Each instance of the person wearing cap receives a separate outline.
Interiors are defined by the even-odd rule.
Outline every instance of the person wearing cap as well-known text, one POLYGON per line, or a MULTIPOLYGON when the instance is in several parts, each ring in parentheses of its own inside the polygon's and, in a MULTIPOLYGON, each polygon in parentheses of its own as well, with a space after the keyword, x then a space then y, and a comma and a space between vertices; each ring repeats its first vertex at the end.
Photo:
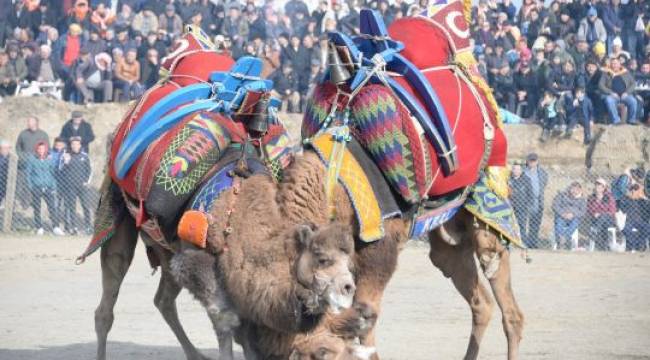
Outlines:
POLYGON ((135 15, 131 24, 132 31, 138 32, 142 34, 148 34, 152 32, 154 33, 157 32, 159 25, 157 17, 153 11, 151 5, 146 4, 141 11, 135 15))
POLYGON ((8 176, 10 158, 11 154, 11 144, 7 141, 3 139, 0 139, 0 203, 1 205, 6 195, 7 176, 8 176))
POLYGON ((64 180, 62 186, 64 190, 65 213, 64 218, 65 230, 72 234, 78 234, 82 232, 89 234, 91 233, 90 225, 91 225, 90 205, 88 199, 88 187, 92 173, 89 156, 82 149, 82 138, 78 136, 73 136, 70 140, 70 153, 63 153, 63 162, 61 166, 61 175, 64 180), (78 198, 83 211, 83 220, 80 225, 76 213, 76 204, 78 198))
POLYGON ((55 201, 56 183, 55 176, 56 166, 50 153, 48 143, 44 141, 40 141, 35 146, 27 160, 25 172, 31 194, 31 204, 33 209, 34 223, 34 228, 38 235, 43 235, 45 231, 41 216, 41 207, 43 200, 45 201, 53 231, 56 235, 64 235, 59 226, 60 219, 56 210, 55 201))
POLYGON ((545 191, 548 181, 548 174, 539 164, 538 154, 534 153, 529 153, 526 159, 526 166, 524 173, 530 180, 532 191, 528 199, 530 203, 530 211, 527 225, 522 230, 522 236, 528 247, 534 248, 538 247, 540 243, 539 235, 540 227, 542 222, 544 210, 544 197, 545 191))
POLYGON ((650 240, 650 223, 648 219, 650 218, 650 201, 646 196, 644 192, 643 184, 636 180, 643 180, 644 172, 640 169, 632 169, 635 170, 640 170, 635 173, 631 173, 632 181, 630 181, 625 195, 619 202, 619 208, 626 216, 625 226, 622 231, 626 239, 626 251, 643 251, 647 250, 647 245, 650 240))
POLYGON ((89 145, 95 138, 95 136, 92 127, 84 118, 83 112, 74 110, 71 114, 71 119, 66 122, 62 128, 59 137, 60 137, 68 141, 68 145, 71 145, 71 139, 74 137, 80 139, 82 150, 87 154, 89 145))
POLYGON ((180 16, 176 12, 175 6, 172 4, 166 4, 164 13, 160 14, 158 18, 158 29, 165 31, 165 33, 173 37, 176 37, 182 35, 183 26, 183 22, 180 16))
POLYGON ((609 67, 603 68, 601 77, 599 83, 599 89, 602 94, 603 101, 605 102, 611 123, 617 125, 622 123, 620 115, 618 111, 618 104, 624 104, 627 109, 627 123, 634 125, 639 124, 636 119, 637 113, 637 102, 634 96, 635 83, 631 74, 621 64, 619 58, 611 58, 609 67))
POLYGON ((631 58, 630 53, 624 50, 623 49, 623 43, 620 37, 616 36, 612 41, 612 44, 610 52, 610 57, 624 58, 626 62, 630 60, 631 58))
POLYGON ((608 184, 606 180, 602 178, 597 178, 594 184, 594 190, 587 200, 587 218, 591 235, 591 239, 595 242, 595 247, 599 250, 608 250, 608 229, 615 227, 615 214, 617 210, 614 196, 608 188, 608 184))
POLYGON ((554 215, 554 240, 553 249, 564 249, 575 250, 577 247, 576 234, 581 218, 586 214, 586 200, 584 199, 582 185, 578 182, 573 182, 570 186, 563 191, 559 192, 555 197, 552 204, 552 208, 554 215))
POLYGON ((608 33, 602 20, 598 16, 596 8, 592 6, 587 12, 587 16, 581 20, 577 33, 578 40, 583 39, 591 46, 592 46, 598 42, 604 43, 607 41, 608 33))
MULTIPOLYGON (((87 48, 82 48, 80 52, 80 57, 76 62, 73 69, 75 87, 83 97, 82 104, 89 104, 94 102, 94 91, 99 91, 103 102, 111 102, 113 90, 112 74, 105 64, 97 64, 95 56, 91 54, 87 48), (100 65, 103 67, 100 70, 100 65)), ((100 60, 105 58, 100 56, 100 60)))

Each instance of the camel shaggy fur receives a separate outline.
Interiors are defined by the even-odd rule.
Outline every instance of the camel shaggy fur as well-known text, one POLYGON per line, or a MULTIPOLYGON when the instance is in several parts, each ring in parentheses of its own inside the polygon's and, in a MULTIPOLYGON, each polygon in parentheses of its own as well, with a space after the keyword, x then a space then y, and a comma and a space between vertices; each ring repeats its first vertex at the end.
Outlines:
MULTIPOLYGON (((481 284, 479 271, 474 260, 478 256, 481 269, 494 269, 494 261, 499 261, 495 271, 489 271, 490 290, 502 312, 502 321, 508 344, 508 360, 516 359, 523 328, 523 315, 513 297, 508 250, 500 243, 498 234, 476 221, 472 215, 465 211, 461 211, 444 226, 429 234, 430 256, 433 265, 439 268, 445 276, 450 278, 459 292, 468 303, 472 312, 472 327, 465 359, 476 359, 483 334, 490 320, 493 308, 490 291, 481 284)), ((275 202, 282 205, 278 210, 283 220, 295 224, 313 223, 318 226, 329 222, 324 186, 326 173, 323 165, 313 152, 307 151, 285 171, 284 178, 275 197, 275 202)), ((370 243, 355 242, 354 260, 356 287, 355 301, 368 304, 374 313, 379 314, 381 301, 385 288, 397 266, 397 257, 406 240, 409 224, 401 219, 389 219, 384 224, 385 236, 382 240, 370 243)), ((98 339, 98 359, 105 359, 106 338, 113 321, 113 308, 118 295, 120 286, 132 259, 138 233, 132 218, 126 217, 118 227, 115 235, 101 250, 103 291, 102 298, 95 315, 96 330, 98 339)), ((154 301, 180 342, 188 360, 205 359, 193 346, 182 329, 176 311, 175 300, 181 288, 171 277, 169 262, 172 254, 153 244, 153 248, 161 261, 162 274, 159 288, 154 301)), ((357 227, 353 211, 345 191, 339 186, 335 192, 337 221, 357 227)), ((375 347, 375 332, 373 326, 361 339, 361 344, 368 347, 375 347)), ((232 349, 230 337, 223 341, 218 332, 220 351, 232 349)), ((378 354, 373 354, 372 359, 379 359, 378 354)))

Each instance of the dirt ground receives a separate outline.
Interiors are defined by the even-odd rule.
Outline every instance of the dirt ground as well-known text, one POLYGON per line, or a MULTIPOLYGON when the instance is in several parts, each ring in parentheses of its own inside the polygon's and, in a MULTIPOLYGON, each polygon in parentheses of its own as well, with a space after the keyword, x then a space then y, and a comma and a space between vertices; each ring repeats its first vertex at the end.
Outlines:
MULTIPOLYGON (((573 253, 532 252, 533 263, 527 264, 517 256, 513 258, 513 285, 520 304, 526 315, 526 328, 521 347, 522 359, 650 359, 650 309, 650 257, 646 254, 573 253)), ((84 265, 74 266, 74 259, 86 244, 86 238, 14 237, 0 234, 0 360, 62 360, 93 359, 95 350, 93 313, 100 296, 99 258, 94 254, 84 265)), ((409 245, 401 254, 400 267, 389 287, 384 300, 384 310, 379 324, 378 347, 383 359, 460 359, 464 353, 471 320, 468 308, 448 280, 430 265, 427 258, 428 246, 418 243, 409 245)), ((130 272, 125 279, 116 309, 114 326, 109 336, 108 354, 110 359, 170 360, 183 358, 181 349, 153 305, 158 275, 152 275, 140 246, 130 272)), ((216 342, 207 319, 199 305, 184 291, 178 301, 181 319, 190 337, 206 354, 216 359, 216 342)), ((484 340, 481 359, 505 359, 505 339, 500 328, 499 312, 495 311, 493 320, 484 340)))

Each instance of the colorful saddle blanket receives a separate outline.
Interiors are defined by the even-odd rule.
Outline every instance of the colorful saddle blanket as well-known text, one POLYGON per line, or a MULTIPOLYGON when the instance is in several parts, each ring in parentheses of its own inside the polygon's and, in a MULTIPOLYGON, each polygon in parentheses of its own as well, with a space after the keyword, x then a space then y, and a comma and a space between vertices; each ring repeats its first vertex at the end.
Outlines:
MULTIPOLYGON (((388 30, 392 39, 401 41, 405 47, 400 53, 416 66, 436 93, 450 128, 456 147, 458 168, 448 176, 444 176, 436 149, 419 122, 413 119, 413 112, 396 93, 392 88, 383 84, 367 84, 360 89, 348 104, 343 103, 337 104, 341 109, 347 105, 350 112, 350 123, 354 135, 371 155, 392 187, 406 202, 414 204, 426 197, 443 195, 477 182, 480 166, 505 164, 507 146, 505 137, 498 125, 497 116, 483 89, 475 84, 466 69, 449 62, 453 51, 443 30, 424 17, 402 19, 394 22, 388 30), (491 127, 492 137, 488 150, 485 127, 491 127), (484 151, 488 151, 487 161, 484 161, 484 151), (415 28, 418 36, 411 36, 415 28)), ((303 123, 302 132, 303 139, 311 137, 324 125, 337 95, 336 86, 328 82, 323 82, 317 86, 308 104, 303 123)), ((386 74, 411 95, 422 108, 428 108, 411 82, 403 76, 392 73, 386 74)))

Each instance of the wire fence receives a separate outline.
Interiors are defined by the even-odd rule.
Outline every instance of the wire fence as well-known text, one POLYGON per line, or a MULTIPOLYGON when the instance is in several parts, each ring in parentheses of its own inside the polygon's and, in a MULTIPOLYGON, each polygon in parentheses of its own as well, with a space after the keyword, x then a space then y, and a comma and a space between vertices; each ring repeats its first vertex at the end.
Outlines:
MULTIPOLYGON (((526 163, 516 163, 511 166, 510 187, 510 201, 513 206, 525 244, 530 248, 602 251, 645 251, 650 249, 650 206, 646 186, 650 173, 640 169, 632 169, 623 174, 606 173, 594 174, 563 168, 561 173, 551 167, 535 166, 536 161, 531 160, 526 163)), ((18 156, 11 154, 0 165, 0 212, 2 232, 45 235, 91 235, 94 212, 98 202, 97 178, 101 178, 104 169, 92 169, 92 164, 102 164, 105 154, 93 153, 92 159, 82 152, 67 151, 62 153, 51 152, 46 156, 39 157, 36 153, 18 156)))

